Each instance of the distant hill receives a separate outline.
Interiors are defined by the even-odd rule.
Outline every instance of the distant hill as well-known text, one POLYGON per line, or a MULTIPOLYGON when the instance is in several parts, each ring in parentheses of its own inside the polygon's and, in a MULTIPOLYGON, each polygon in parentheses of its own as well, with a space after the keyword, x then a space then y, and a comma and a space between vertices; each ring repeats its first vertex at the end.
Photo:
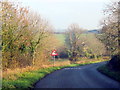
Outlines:
MULTIPOLYGON (((89 34, 90 33, 99 34, 100 33, 100 29, 96 29, 92 30, 88 30, 83 33, 89 34)), ((66 33, 62 30, 63 31, 57 31, 53 33, 55 34, 64 34, 66 33)))
POLYGON ((85 31, 85 33, 92 33, 96 34, 100 33, 100 30, 87 30, 89 31, 85 31))
POLYGON ((54 32, 54 34, 65 34, 65 32, 54 32))

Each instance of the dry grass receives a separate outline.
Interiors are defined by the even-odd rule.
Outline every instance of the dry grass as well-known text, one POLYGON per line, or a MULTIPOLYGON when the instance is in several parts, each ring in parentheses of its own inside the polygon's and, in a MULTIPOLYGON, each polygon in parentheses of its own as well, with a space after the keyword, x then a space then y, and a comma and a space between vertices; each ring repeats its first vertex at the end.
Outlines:
POLYGON ((70 65, 70 61, 68 59, 67 61, 63 61, 61 62, 57 61, 55 62, 55 66, 61 66, 70 65))
POLYGON ((80 60, 75 63, 80 64, 87 63, 92 62, 90 63, 94 62, 98 62, 107 61, 111 59, 108 57, 104 57, 96 59, 90 59, 86 58, 82 57, 84 58, 80 58, 78 59, 80 60))
MULTIPOLYGON (((17 79, 15 78, 17 73, 18 75, 20 73, 32 71, 40 69, 45 68, 53 67, 53 63, 47 63, 49 64, 38 66, 30 66, 23 68, 7 69, 6 71, 3 71, 2 76, 3 78, 8 79, 15 79, 13 80, 17 79)), ((67 60, 65 61, 60 62, 58 61, 55 62, 55 66, 62 66, 69 65, 70 64, 69 60, 67 60)))
POLYGON ((8 79, 14 79, 15 81, 16 77, 16 73, 17 74, 30 71, 36 70, 40 68, 41 67, 35 67, 37 66, 32 67, 28 66, 29 67, 22 68, 8 69, 5 71, 4 70, 2 74, 4 75, 1 77, 8 79))
MULTIPOLYGON (((16 75, 20 73, 32 71, 45 68, 53 67, 53 62, 49 62, 49 63, 42 65, 37 66, 39 65, 36 66, 30 66, 23 68, 8 69, 7 70, 2 72, 2 77, 6 79, 14 79, 15 80, 16 79, 16 75)), ((80 58, 79 61, 75 62, 78 64, 90 63, 95 62, 99 62, 103 61, 108 60, 108 58, 104 59, 103 58, 99 59, 95 60, 97 59, 90 59, 84 58, 80 58)), ((63 61, 56 61, 54 66, 61 66, 70 65, 70 61, 69 60, 65 60, 63 61)))

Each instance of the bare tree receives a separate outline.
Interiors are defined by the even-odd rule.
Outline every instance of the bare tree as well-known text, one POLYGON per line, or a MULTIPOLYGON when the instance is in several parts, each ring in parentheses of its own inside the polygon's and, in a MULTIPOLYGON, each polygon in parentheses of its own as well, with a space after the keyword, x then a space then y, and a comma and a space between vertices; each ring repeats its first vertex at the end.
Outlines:
POLYGON ((107 50, 111 53, 108 54, 113 55, 114 55, 118 53, 119 47, 119 35, 120 29, 120 25, 119 21, 120 23, 120 17, 119 19, 120 15, 119 12, 120 14, 120 6, 118 2, 112 2, 109 6, 108 4, 105 10, 104 11, 105 16, 106 14, 106 19, 105 17, 102 23, 101 22, 102 28, 102 34, 100 38, 106 46, 107 50))
POLYGON ((103 22, 102 25, 103 25, 102 28, 102 33, 100 38, 103 43, 105 44, 107 49, 110 53, 109 53, 112 57, 112 58, 109 63, 108 65, 111 67, 112 67, 112 69, 120 70, 120 2, 119 0, 114 2, 113 2, 107 6, 107 7, 104 11, 104 12, 106 16, 106 17, 103 22))
POLYGON ((79 47, 80 49, 78 42, 79 44, 80 38, 81 33, 82 35, 82 29, 78 27, 80 26, 77 24, 72 24, 68 27, 68 31, 66 33, 66 42, 68 54, 70 60, 74 62, 77 60, 77 56, 78 57, 80 52, 79 51, 79 47))

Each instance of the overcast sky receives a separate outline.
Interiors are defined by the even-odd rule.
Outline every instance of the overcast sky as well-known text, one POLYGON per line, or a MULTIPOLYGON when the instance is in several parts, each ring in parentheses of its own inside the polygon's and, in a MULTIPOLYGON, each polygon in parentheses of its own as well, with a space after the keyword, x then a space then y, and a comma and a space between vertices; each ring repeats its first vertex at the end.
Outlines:
POLYGON ((111 1, 107 0, 19 0, 17 1, 22 2, 22 5, 25 6, 29 6, 30 8, 31 9, 41 14, 44 18, 48 19, 48 20, 55 28, 57 30, 67 29, 68 26, 73 23, 78 23, 81 28, 87 29, 89 30, 94 29, 98 29, 99 27, 99 21, 103 18, 103 14, 102 11, 105 7, 105 4, 109 3, 111 1))

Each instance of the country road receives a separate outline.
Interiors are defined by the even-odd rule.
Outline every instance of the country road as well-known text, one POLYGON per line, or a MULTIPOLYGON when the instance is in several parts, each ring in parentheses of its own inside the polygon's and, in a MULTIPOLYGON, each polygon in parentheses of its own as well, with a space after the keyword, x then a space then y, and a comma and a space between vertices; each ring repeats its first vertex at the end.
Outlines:
POLYGON ((120 88, 120 83, 102 74, 96 70, 96 68, 103 64, 107 63, 106 62, 102 62, 100 63, 90 64, 88 65, 76 67, 71 67, 62 69, 54 72, 48 75, 37 83, 36 82, 35 88, 120 88))

